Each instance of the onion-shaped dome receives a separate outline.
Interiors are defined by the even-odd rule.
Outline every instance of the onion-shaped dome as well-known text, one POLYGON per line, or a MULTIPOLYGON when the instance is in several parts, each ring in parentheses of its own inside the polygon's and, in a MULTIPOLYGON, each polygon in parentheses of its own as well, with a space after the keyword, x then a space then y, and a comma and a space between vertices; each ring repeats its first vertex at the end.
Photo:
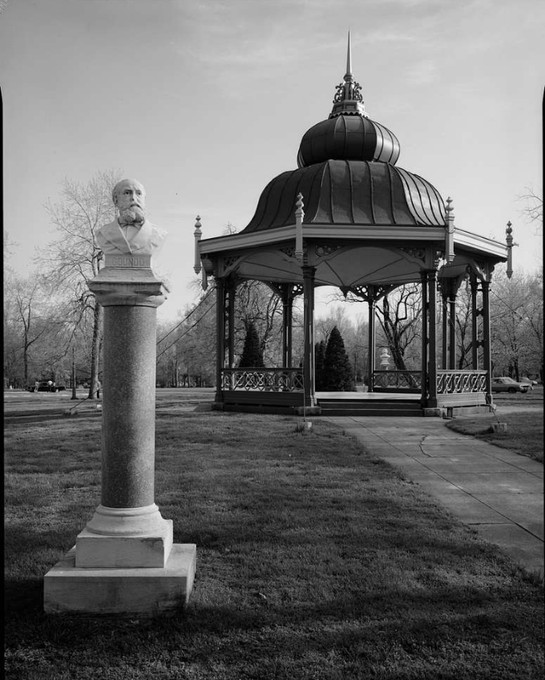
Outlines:
POLYGON ((400 154, 400 145, 398 139, 390 130, 369 118, 366 114, 360 84, 355 81, 352 73, 351 62, 350 35, 348 36, 347 67, 343 82, 337 86, 331 113, 328 119, 320 122, 309 129, 302 138, 297 157, 298 166, 302 167, 332 159, 337 160, 344 159, 349 160, 378 161, 395 164, 400 154))
POLYGON ((311 166, 281 173, 266 186, 260 197, 254 217, 245 229, 245 233, 261 231, 291 225, 294 221, 294 208, 299 192, 304 196, 304 223, 380 225, 413 225, 444 226, 446 218, 444 203, 436 189, 423 178, 386 163, 346 160, 328 160, 311 166))
POLYGON ((400 150, 399 142, 395 135, 388 129, 363 115, 341 114, 320 122, 309 129, 303 137, 299 149, 297 159, 298 166, 302 167, 332 159, 339 159, 369 161, 380 161, 395 164, 399 156, 400 150))

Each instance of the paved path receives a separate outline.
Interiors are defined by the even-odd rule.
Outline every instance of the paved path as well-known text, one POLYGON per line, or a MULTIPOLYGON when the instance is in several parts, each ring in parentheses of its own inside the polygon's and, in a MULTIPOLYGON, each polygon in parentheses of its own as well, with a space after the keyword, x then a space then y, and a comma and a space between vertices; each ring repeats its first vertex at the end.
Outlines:
POLYGON ((534 574, 540 573, 542 579, 544 567, 543 464, 501 448, 452 431, 446 427, 445 421, 439 418, 417 418, 367 417, 326 417, 363 444, 368 451, 391 463, 435 498, 463 522, 471 526, 485 539, 498 545, 523 567, 534 574))

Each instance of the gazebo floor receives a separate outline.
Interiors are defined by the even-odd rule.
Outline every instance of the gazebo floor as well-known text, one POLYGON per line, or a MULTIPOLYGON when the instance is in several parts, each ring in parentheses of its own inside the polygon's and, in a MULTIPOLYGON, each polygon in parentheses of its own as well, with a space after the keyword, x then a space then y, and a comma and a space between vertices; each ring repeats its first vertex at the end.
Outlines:
POLYGON ((379 416, 402 417, 421 417, 425 415, 449 416, 471 414, 479 412, 489 411, 482 394, 473 394, 442 395, 438 409, 422 409, 421 394, 413 392, 316 392, 315 406, 305 406, 301 400, 301 393, 293 393, 265 392, 257 390, 223 392, 223 400, 214 404, 214 409, 230 411, 287 414, 339 416, 379 416))

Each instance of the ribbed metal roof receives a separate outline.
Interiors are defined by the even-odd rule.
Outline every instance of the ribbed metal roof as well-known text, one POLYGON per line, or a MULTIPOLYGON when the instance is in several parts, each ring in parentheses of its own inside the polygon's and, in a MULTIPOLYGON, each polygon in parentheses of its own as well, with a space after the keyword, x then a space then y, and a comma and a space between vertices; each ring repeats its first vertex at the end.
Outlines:
POLYGON ((437 190, 424 179, 386 163, 346 160, 329 160, 282 173, 269 182, 262 193, 254 216, 242 233, 255 232, 294 224, 294 208, 298 193, 302 193, 304 202, 304 223, 356 224, 367 225, 426 225, 444 226, 446 215, 444 204, 437 190))
POLYGON ((395 164, 399 156, 400 150, 400 145, 396 136, 385 127, 368 118, 361 115, 345 115, 341 114, 318 123, 309 129, 304 135, 301 141, 297 158, 298 166, 303 167, 331 159, 338 160, 342 159, 351 160, 378 161, 395 164))

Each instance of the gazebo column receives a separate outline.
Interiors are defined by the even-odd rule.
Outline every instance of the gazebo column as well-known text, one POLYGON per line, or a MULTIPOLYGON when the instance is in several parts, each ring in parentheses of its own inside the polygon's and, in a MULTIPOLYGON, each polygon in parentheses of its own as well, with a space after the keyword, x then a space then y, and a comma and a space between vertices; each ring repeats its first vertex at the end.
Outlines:
POLYGON ((448 302, 448 319, 449 341, 449 362, 448 367, 451 371, 456 369, 456 292, 455 279, 450 279, 447 288, 449 297, 448 302))
POLYGON ((304 378, 304 403, 305 407, 315 407, 315 359, 314 336, 314 295, 315 267, 307 265, 302 265, 303 277, 304 315, 304 360, 303 364, 304 378))
POLYGON ((421 274, 422 317, 422 336, 421 359, 421 403, 422 407, 426 407, 427 401, 428 369, 428 307, 429 305, 428 298, 427 274, 424 270, 421 274))
POLYGON ((442 368, 447 370, 448 364, 448 308, 447 295, 446 290, 442 288, 442 357, 442 368))
POLYGON ((376 299, 374 286, 369 286, 367 299, 368 305, 368 392, 374 392, 374 380, 376 349, 376 299))
POLYGON ((283 320, 282 335, 282 364, 284 368, 292 368, 292 330, 293 308, 293 295, 290 284, 285 284, 282 288, 283 320))
POLYGON ((486 372, 486 398, 487 404, 492 404, 492 378, 491 355, 490 313, 490 302, 489 289, 490 285, 489 281, 482 281, 483 321, 483 367, 486 372))
POLYGON ((437 274, 437 270, 430 270, 427 275, 428 281, 428 296, 429 318, 428 345, 428 376, 429 380, 428 395, 428 407, 433 408, 437 408, 437 368, 436 345, 436 300, 437 274))
POLYGON ((234 342, 235 320, 235 313, 236 283, 230 280, 226 288, 227 301, 226 308, 227 306, 228 336, 227 340, 228 362, 228 368, 234 368, 234 342))
POLYGON ((435 269, 422 272, 423 323, 422 344, 422 406, 433 409, 437 408, 437 368, 436 345, 436 299, 437 273, 435 269))
POLYGON ((223 402, 223 397, 222 372, 224 368, 225 354, 225 318, 226 286, 223 278, 218 277, 216 280, 216 398, 216 402, 223 402))
POLYGON ((472 366, 473 370, 477 370, 479 366, 478 357, 478 349, 479 345, 478 340, 478 325, 477 318, 479 314, 479 311, 477 307, 477 302, 478 284, 476 279, 473 275, 470 280, 471 298, 471 306, 472 314, 471 312, 472 334, 472 366))

